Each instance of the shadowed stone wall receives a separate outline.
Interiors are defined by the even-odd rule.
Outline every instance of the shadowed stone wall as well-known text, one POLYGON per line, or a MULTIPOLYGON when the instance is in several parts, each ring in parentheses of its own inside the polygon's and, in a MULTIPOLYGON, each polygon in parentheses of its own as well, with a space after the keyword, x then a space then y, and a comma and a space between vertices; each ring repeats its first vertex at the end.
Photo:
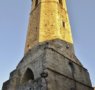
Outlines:
POLYGON ((14 71, 10 73, 10 79, 6 82, 3 85, 3 86, 2 90, 48 90, 46 89, 51 90, 93 90, 90 80, 88 71, 86 70, 75 56, 72 50, 73 50, 72 44, 65 42, 64 42, 60 40, 51 40, 53 41, 48 41, 35 46, 35 47, 30 50, 29 51, 23 58, 20 62, 17 67, 14 71), (69 47, 67 48, 63 45, 67 45, 68 43, 69 47))

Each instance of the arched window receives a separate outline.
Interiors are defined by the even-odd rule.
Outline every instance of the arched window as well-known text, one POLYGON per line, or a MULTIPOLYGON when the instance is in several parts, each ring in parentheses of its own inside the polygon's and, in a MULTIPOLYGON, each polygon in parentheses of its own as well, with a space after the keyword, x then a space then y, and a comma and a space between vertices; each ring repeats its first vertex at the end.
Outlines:
POLYGON ((35 0, 35 6, 39 5, 38 4, 38 0, 35 0))
POLYGON ((63 5, 62 0, 59 0, 59 4, 63 5))
POLYGON ((29 82, 27 81, 34 80, 34 75, 31 69, 28 68, 25 73, 22 79, 22 83, 29 82))
POLYGON ((72 62, 69 62, 69 65, 70 71, 73 75, 75 70, 74 67, 74 66, 72 62))
POLYGON ((63 20, 62 25, 65 29, 65 22, 63 20))

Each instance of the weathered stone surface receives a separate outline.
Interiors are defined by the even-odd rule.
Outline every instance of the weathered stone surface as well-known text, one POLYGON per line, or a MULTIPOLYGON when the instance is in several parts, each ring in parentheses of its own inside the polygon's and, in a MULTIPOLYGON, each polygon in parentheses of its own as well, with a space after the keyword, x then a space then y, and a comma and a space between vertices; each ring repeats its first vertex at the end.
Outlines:
POLYGON ((95 90, 95 86, 94 89, 95 90))
POLYGON ((31 48, 40 42, 43 42, 49 40, 58 39, 63 40, 68 42, 73 43, 71 32, 71 30, 68 16, 66 4, 66 0, 62 0, 60 3, 59 0, 36 0, 32 0, 32 6, 29 20, 29 24, 28 29, 27 36, 26 40, 25 53, 31 48))
POLYGON ((88 72, 82 65, 79 61, 74 55, 72 47, 72 44, 68 43, 64 41, 58 40, 51 40, 53 41, 49 41, 41 43, 33 48, 26 54, 18 65, 16 69, 10 74, 10 79, 6 82, 4 83, 3 88, 2 90, 48 90, 46 89, 51 90, 93 90, 93 88, 92 88, 88 72), (71 47, 68 48, 62 46, 63 43, 63 45, 67 44, 71 47), (40 74, 44 72, 44 74, 46 74, 48 73, 47 77, 43 77, 46 75, 42 75, 40 74), (66 55, 68 51, 69 52, 72 54, 70 54, 66 55), (71 57, 72 56, 74 57, 71 57))

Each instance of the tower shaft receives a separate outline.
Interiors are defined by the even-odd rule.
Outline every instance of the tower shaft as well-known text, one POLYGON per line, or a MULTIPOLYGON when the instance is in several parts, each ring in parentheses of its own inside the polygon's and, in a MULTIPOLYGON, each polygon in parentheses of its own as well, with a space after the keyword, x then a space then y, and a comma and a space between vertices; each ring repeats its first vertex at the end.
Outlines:
POLYGON ((32 9, 30 14, 30 18, 28 30, 27 36, 25 49, 25 53, 36 44, 39 42, 42 42, 50 40, 59 39, 63 40, 67 42, 73 43, 71 32, 71 31, 68 15, 67 11, 66 2, 65 0, 33 0, 32 5, 32 9))

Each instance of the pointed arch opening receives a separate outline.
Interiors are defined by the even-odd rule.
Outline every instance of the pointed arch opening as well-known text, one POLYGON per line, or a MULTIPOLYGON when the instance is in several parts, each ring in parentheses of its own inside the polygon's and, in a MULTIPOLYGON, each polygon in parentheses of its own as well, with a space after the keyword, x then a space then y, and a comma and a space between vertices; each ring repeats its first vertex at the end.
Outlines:
POLYGON ((28 68, 24 74, 23 78, 22 79, 22 83, 21 81, 22 84, 27 82, 31 80, 32 82, 34 79, 34 75, 32 70, 28 68))
POLYGON ((59 4, 63 5, 63 4, 62 0, 59 0, 59 4))
POLYGON ((35 6, 39 5, 38 4, 38 0, 35 0, 35 6))
POLYGON ((72 62, 69 62, 69 66, 71 70, 70 70, 73 74, 75 70, 74 67, 74 66, 72 62))
POLYGON ((69 69, 71 73, 73 78, 75 78, 74 75, 75 71, 74 64, 71 62, 69 62, 69 69))

